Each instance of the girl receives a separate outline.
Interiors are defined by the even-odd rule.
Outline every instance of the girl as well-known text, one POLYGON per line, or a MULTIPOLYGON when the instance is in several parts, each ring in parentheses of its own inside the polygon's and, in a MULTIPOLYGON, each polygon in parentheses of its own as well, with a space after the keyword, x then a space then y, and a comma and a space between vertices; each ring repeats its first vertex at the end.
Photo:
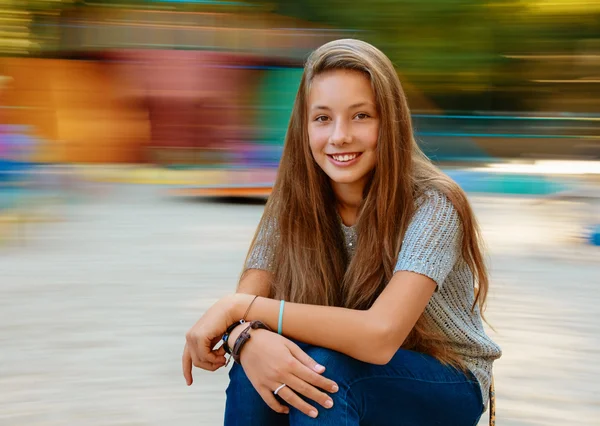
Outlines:
POLYGON ((493 361, 501 356, 500 348, 485 334, 481 315, 489 285, 475 218, 463 191, 429 161, 415 143, 407 100, 391 61, 375 47, 359 40, 338 40, 322 46, 308 58, 292 113, 276 182, 249 252, 237 294, 223 298, 210 308, 187 334, 182 366, 188 386, 192 383, 191 365, 213 371, 226 364, 225 352, 232 351, 236 364, 231 368, 224 425, 436 425, 476 425, 488 403, 493 361), (223 335, 223 347, 213 349, 223 335))

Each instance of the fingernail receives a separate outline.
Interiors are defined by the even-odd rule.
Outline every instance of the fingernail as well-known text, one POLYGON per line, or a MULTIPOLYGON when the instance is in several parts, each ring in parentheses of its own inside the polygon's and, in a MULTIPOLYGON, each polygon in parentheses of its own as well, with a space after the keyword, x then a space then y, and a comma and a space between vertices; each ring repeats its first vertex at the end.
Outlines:
POLYGON ((314 368, 317 372, 321 372, 325 370, 325 367, 319 364, 316 364, 314 368))
POLYGON ((332 392, 338 392, 339 388, 337 385, 333 385, 332 388, 332 392))
POLYGON ((312 410, 309 412, 309 416, 312 418, 316 418, 318 414, 316 410, 312 410))
POLYGON ((325 402, 325 406, 328 408, 331 408, 333 406, 333 402, 332 400, 328 400, 325 402))

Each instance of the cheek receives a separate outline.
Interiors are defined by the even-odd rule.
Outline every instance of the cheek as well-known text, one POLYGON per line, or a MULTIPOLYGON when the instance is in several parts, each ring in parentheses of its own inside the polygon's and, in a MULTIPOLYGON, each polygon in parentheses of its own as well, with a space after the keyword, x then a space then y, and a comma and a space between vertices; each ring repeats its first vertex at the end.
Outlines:
POLYGON ((309 132, 309 145, 314 157, 315 156, 321 154, 323 150, 327 143, 327 136, 321 132, 313 130, 309 132))
POLYGON ((377 146, 379 138, 379 124, 373 128, 371 134, 371 141, 372 149, 375 150, 377 146))
POLYGON ((379 136, 379 131, 378 127, 372 127, 364 129, 361 135, 361 139, 363 142, 365 148, 370 150, 374 150, 376 149, 379 136))

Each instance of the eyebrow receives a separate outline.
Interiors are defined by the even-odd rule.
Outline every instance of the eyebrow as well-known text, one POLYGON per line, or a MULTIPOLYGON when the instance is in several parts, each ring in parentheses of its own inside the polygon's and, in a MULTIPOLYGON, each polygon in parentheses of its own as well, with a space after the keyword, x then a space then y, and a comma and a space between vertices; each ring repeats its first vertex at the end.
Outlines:
MULTIPOLYGON (((371 106, 372 108, 373 104, 370 102, 368 102, 364 101, 366 102, 361 102, 353 104, 348 107, 348 109, 352 109, 365 106, 371 106)), ((316 105, 311 108, 311 109, 316 110, 330 110, 332 109, 328 107, 323 105, 316 105)))

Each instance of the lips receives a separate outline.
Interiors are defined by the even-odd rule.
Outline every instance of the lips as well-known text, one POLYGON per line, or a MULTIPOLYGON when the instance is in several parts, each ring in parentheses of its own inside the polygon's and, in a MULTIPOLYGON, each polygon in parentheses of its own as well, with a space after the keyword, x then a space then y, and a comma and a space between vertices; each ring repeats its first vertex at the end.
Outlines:
POLYGON ((328 156, 335 160, 337 162, 344 163, 349 162, 355 159, 361 155, 361 153, 345 153, 341 154, 328 154, 328 156))

